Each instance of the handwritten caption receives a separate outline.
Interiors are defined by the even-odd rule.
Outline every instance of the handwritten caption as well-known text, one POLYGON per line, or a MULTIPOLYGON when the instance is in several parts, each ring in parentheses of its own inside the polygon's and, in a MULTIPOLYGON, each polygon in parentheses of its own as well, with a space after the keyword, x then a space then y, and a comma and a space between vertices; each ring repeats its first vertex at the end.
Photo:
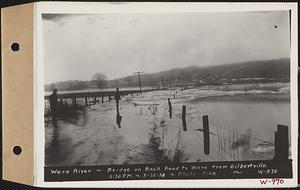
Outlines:
MULTIPOLYGON (((50 167, 45 167, 45 181, 70 181, 83 180, 87 181, 96 180, 127 180, 150 179, 224 179, 247 178, 280 178, 291 177, 291 164, 284 167, 278 168, 278 164, 274 163, 271 161, 240 161, 236 162, 209 162, 183 163, 175 164, 175 163, 159 164, 123 165, 93 166, 72 166, 50 167)), ((263 181, 266 183, 270 183, 263 181)))
POLYGON ((279 185, 284 184, 284 179, 278 178, 274 178, 270 179, 263 179, 259 180, 260 184, 263 185, 269 185, 267 184, 275 185, 279 185))

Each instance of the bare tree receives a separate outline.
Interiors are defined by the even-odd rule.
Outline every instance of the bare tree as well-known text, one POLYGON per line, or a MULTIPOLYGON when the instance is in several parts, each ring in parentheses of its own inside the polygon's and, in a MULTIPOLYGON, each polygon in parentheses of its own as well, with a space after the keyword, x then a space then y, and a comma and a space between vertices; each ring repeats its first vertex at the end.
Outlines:
POLYGON ((94 81, 99 89, 104 89, 102 88, 106 87, 107 83, 107 76, 103 73, 95 73, 92 78, 92 81, 94 81))

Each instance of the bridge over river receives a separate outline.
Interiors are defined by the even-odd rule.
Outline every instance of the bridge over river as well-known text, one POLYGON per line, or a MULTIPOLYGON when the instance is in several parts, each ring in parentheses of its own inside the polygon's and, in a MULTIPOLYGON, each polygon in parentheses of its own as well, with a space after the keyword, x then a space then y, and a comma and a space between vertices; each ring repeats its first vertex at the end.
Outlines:
MULTIPOLYGON (((104 103, 104 100, 107 96, 109 102, 113 99, 115 98, 116 94, 119 96, 125 96, 131 94, 143 93, 148 92, 162 90, 167 90, 164 88, 147 89, 141 90, 120 90, 117 88, 114 92, 113 90, 107 91, 95 91, 89 92, 91 91, 82 92, 78 92, 58 93, 57 95, 58 103, 59 101, 61 106, 65 104, 68 105, 79 106, 88 106, 92 104, 96 104, 98 102, 104 103)), ((44 96, 45 104, 45 108, 46 112, 51 111, 49 110, 50 106, 50 95, 46 95, 44 96)))
MULTIPOLYGON (((78 98, 95 97, 111 97, 115 96, 116 92, 117 91, 95 91, 93 92, 78 92, 62 93, 58 93, 57 96, 58 99, 69 99, 78 98)), ((118 91, 120 96, 125 96, 125 95, 138 93, 154 91, 162 90, 166 90, 163 88, 159 88, 154 89, 146 89, 141 91, 139 90, 122 90, 118 91)), ((45 95, 44 97, 45 99, 49 99, 50 95, 45 95)))

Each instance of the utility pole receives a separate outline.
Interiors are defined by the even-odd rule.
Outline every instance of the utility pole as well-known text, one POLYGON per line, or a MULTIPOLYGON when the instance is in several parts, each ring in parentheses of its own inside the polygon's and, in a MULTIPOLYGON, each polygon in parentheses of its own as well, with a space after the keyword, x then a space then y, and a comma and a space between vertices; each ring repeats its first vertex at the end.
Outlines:
POLYGON ((135 72, 132 74, 137 74, 138 76, 139 83, 140 93, 142 93, 141 83, 140 74, 145 72, 135 72))

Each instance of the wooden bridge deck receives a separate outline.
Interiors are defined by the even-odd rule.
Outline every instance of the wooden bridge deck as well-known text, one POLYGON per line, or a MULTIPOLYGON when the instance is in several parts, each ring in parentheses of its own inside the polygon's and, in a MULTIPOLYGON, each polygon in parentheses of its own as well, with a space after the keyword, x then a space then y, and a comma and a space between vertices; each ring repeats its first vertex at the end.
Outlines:
MULTIPOLYGON (((98 91, 94 92, 81 92, 67 93, 59 94, 58 92, 57 97, 59 99, 68 99, 77 98, 94 97, 110 96, 112 97, 115 95, 116 91, 98 91)), ((139 93, 140 93, 140 90, 126 90, 122 91, 123 90, 119 91, 119 95, 123 96, 124 95, 139 93)), ((148 92, 152 91, 165 90, 163 89, 145 89, 147 90, 142 90, 142 92, 148 92)), ((50 95, 45 95, 44 98, 48 100, 50 95)))

